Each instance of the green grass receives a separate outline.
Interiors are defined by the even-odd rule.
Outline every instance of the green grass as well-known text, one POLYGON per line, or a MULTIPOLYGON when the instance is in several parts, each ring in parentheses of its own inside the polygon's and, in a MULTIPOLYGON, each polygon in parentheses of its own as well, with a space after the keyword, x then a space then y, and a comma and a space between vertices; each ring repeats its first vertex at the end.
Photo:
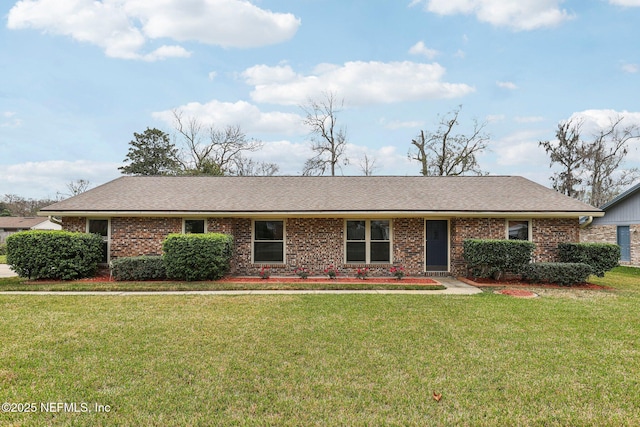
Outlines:
POLYGON ((618 291, 551 290, 538 299, 518 299, 488 292, 475 296, 371 295, 215 296, 25 296, 0 294, 0 402, 28 403, 69 402, 110 405, 110 413, 0 413, 0 425, 148 426, 195 425, 410 425, 632 426, 640 424, 640 347, 638 339, 640 288, 635 269, 617 269, 601 279, 618 291), (444 395, 438 404, 430 396, 434 390, 444 395))
POLYGON ((58 282, 33 282, 23 278, 11 277, 13 278, 0 278, 0 292, 7 291, 105 291, 114 292, 137 291, 192 291, 215 290, 436 290, 447 289, 441 285, 427 285, 405 284, 391 280, 392 284, 377 283, 362 281, 355 283, 263 283, 259 281, 255 283, 248 282, 242 283, 218 282, 214 281, 200 282, 145 281, 141 282, 84 282, 80 281, 58 282))
POLYGON ((0 264, 6 264, 7 262, 7 256, 5 255, 0 255, 0 264))

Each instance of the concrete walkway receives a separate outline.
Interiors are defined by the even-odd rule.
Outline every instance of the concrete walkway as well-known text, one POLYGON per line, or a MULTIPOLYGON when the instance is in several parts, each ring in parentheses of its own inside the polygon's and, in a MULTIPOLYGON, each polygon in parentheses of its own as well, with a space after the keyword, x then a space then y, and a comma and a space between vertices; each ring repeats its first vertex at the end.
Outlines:
POLYGON ((10 269, 9 265, 5 264, 0 264, 0 278, 13 277, 14 277, 18 275, 10 269))
MULTIPOLYGON (((313 294, 389 294, 420 295, 470 295, 482 293, 481 289, 464 283, 452 277, 439 277, 435 279, 447 288, 443 290, 252 290, 188 291, 12 291, 0 292, 0 296, 3 295, 77 295, 122 296, 167 295, 290 295, 313 294)), ((0 269, 3 265, 7 270, 15 275, 6 265, 0 264, 0 269)))

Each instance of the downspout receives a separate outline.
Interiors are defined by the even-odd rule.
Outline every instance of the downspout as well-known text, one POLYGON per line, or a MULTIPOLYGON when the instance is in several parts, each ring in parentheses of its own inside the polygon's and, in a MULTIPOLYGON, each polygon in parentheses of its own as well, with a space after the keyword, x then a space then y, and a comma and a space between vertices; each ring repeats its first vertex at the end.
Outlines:
POLYGON ((53 222, 55 224, 62 226, 62 220, 57 218, 53 216, 48 216, 49 221, 53 222))
POLYGON ((586 221, 582 224, 581 223, 580 228, 584 229, 585 228, 589 226, 593 221, 593 216, 588 216, 586 221))

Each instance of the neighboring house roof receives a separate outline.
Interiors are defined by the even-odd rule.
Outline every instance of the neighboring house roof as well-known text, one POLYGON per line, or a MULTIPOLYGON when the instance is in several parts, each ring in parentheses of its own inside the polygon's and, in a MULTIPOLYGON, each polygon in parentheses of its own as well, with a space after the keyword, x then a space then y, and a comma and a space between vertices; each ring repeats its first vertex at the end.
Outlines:
POLYGON ((604 211, 605 211, 609 208, 614 206, 626 200, 634 195, 640 191, 640 183, 639 183, 620 194, 610 201, 606 203, 599 208, 604 211))
POLYGON ((603 218, 594 218, 593 221, 588 223, 594 225, 627 225, 640 223, 640 184, 632 187, 600 207, 607 215, 603 218))
POLYGON ((83 216, 115 215, 134 216, 178 216, 193 215, 228 216, 271 216, 287 214, 301 216, 324 216, 336 214, 362 215, 376 213, 409 216, 431 214, 454 214, 464 216, 475 216, 493 214, 526 214, 532 216, 554 216, 577 217, 581 215, 602 215, 600 210, 521 177, 513 176, 452 177, 402 177, 398 176, 318 177, 288 176, 262 177, 134 177, 128 176, 119 178, 81 194, 42 209, 40 215, 83 216))
POLYGON ((0 217, 0 229, 30 229, 36 227, 41 224, 49 221, 48 219, 40 217, 0 217))

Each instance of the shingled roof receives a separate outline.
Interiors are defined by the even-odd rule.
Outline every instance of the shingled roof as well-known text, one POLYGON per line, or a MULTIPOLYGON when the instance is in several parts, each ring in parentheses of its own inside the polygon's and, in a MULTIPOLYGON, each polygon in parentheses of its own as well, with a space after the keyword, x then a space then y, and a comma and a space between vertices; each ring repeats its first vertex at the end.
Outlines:
POLYGON ((46 218, 38 217, 0 217, 0 229, 29 229, 38 225, 46 221, 46 218))
POLYGON ((74 197, 54 204, 41 210, 40 215, 83 216, 160 216, 195 215, 230 216, 285 215, 299 216, 355 215, 383 213, 409 216, 442 214, 469 216, 493 214, 526 214, 532 216, 552 216, 575 217, 586 215, 601 216, 602 211, 524 178, 516 176, 448 177, 383 176, 333 177, 278 176, 272 177, 134 177, 129 176, 119 178, 74 197))

